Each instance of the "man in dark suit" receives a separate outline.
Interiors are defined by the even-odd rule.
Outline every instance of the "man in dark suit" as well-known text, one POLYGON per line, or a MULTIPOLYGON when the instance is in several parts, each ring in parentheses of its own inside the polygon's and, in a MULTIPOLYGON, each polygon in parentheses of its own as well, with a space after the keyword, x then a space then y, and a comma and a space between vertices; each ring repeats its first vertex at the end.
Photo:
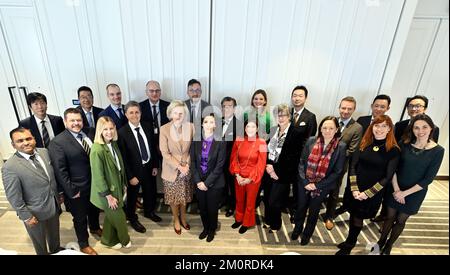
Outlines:
POLYGON ((340 141, 347 144, 345 165, 333 191, 330 192, 327 202, 325 217, 325 225, 328 230, 334 229, 334 219, 336 215, 336 209, 340 188, 344 176, 347 171, 349 160, 354 152, 358 149, 363 133, 362 126, 353 119, 352 115, 356 109, 356 101, 353 97, 349 96, 342 99, 339 106, 339 111, 340 115, 338 119, 341 133, 340 141))
POLYGON ((146 94, 149 100, 140 101, 140 106, 142 113, 141 120, 148 123, 153 126, 154 134, 159 137, 159 128, 163 125, 169 122, 167 115, 167 108, 170 103, 161 99, 161 88, 159 82, 152 80, 146 84, 146 94))
POLYGON ((51 140, 65 129, 64 125, 63 120, 60 116, 56 116, 47 114, 47 100, 45 95, 35 92, 37 93, 31 93, 27 95, 27 103, 33 114, 32 116, 25 119, 19 122, 19 126, 30 130, 36 141, 36 147, 41 148, 47 148, 51 140))
POLYGON ((136 204, 139 188, 142 187, 143 195, 144 216, 155 222, 160 222, 162 219, 155 214, 156 202, 156 178, 159 162, 153 135, 152 127, 144 122, 141 122, 141 116, 140 105, 135 101, 129 101, 125 107, 125 113, 128 119, 128 123, 121 128, 118 133, 119 138, 118 142, 124 161, 127 178, 129 182, 127 192, 127 199, 125 212, 131 226, 138 232, 145 233, 146 229, 138 220, 136 213, 136 204))
POLYGON ((90 201, 91 175, 91 170, 89 156, 90 151, 94 138, 95 132, 93 128, 83 128, 83 122, 81 112, 75 108, 69 108, 64 113, 64 121, 67 129, 53 139, 49 147, 49 151, 58 184, 62 187, 70 202, 74 225, 75 230, 80 248, 82 252, 91 255, 97 255, 96 251, 90 246, 88 240, 89 236, 87 228, 89 223, 90 232, 101 237, 102 231, 99 225, 99 210, 90 201))
MULTIPOLYGON (((308 96, 308 89, 304 86, 296 86, 293 90, 291 94, 291 101, 293 107, 291 111, 291 122, 296 128, 300 133, 302 139, 300 151, 301 152, 306 141, 310 137, 315 135, 317 130, 317 122, 315 114, 311 112, 305 108, 305 104, 308 96)), ((289 208, 291 224, 294 220, 295 212, 297 208, 297 197, 298 191, 296 183, 292 183, 292 190, 293 196, 291 200, 289 208)))
POLYGON ((225 181, 224 196, 223 203, 226 207, 226 211, 225 216, 228 217, 232 216, 234 213, 236 203, 235 186, 235 176, 229 172, 230 158, 232 149, 236 136, 243 136, 243 123, 235 117, 235 108, 237 104, 235 99, 231 97, 225 97, 221 100, 222 112, 222 140, 226 142, 226 156, 224 168, 225 181))
POLYGON ((209 103, 201 99, 202 91, 201 83, 195 79, 191 79, 188 83, 187 88, 187 92, 189 99, 185 101, 189 112, 190 118, 190 122, 194 124, 195 132, 194 141, 198 141, 201 140, 201 125, 202 117, 207 114, 213 113, 213 109, 209 103))
POLYGON ((91 88, 85 86, 81 86, 77 92, 80 105, 76 108, 81 111, 83 121, 83 125, 87 127, 96 128, 97 121, 100 116, 99 115, 104 109, 94 106, 93 105, 93 98, 94 100, 93 94, 91 88))
POLYGON ((35 248, 36 254, 40 255, 53 254, 60 250, 60 233, 59 214, 60 208, 58 200, 57 184, 55 179, 48 152, 45 148, 36 148, 36 141, 29 130, 21 127, 15 129, 10 132, 11 142, 12 146, 16 149, 16 153, 8 160, 2 168, 2 177, 6 196, 11 205, 15 210, 19 218, 23 222, 35 248))
MULTIPOLYGON (((407 106, 408 115, 412 118, 420 114, 425 114, 428 107, 428 98, 424 96, 420 95, 416 95, 410 99, 407 106)), ((394 132, 397 142, 400 142, 410 123, 410 118, 396 123, 394 128, 394 132)), ((433 134, 433 140, 438 143, 439 133, 439 129, 436 125, 433 134)))
POLYGON ((118 130, 124 125, 128 122, 123 110, 124 106, 121 102, 121 92, 120 87, 116 84, 108 84, 106 88, 108 99, 110 100, 111 104, 100 113, 98 117, 104 116, 108 116, 112 118, 116 126, 117 130, 118 130))
POLYGON ((357 122, 362 126, 363 130, 363 136, 370 125, 374 118, 381 115, 385 115, 385 114, 390 108, 391 99, 388 95, 380 94, 382 95, 377 95, 374 99, 372 104, 371 105, 372 114, 368 116, 362 116, 357 119, 357 122))

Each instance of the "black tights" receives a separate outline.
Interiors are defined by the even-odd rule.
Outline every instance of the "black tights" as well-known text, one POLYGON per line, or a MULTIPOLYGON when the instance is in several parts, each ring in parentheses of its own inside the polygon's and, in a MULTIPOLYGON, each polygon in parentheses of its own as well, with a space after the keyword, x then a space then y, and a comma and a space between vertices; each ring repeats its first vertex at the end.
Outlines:
POLYGON ((387 210, 387 219, 383 222, 382 232, 378 244, 381 250, 385 246, 390 249, 401 234, 410 215, 403 213, 399 212, 395 209, 388 207, 387 210), (390 234, 389 241, 388 238, 389 233, 390 234))
POLYGON ((363 225, 363 219, 357 217, 353 215, 351 215, 350 220, 350 225, 349 232, 348 236, 346 240, 346 243, 354 246, 356 244, 358 235, 359 235, 362 229, 363 225))

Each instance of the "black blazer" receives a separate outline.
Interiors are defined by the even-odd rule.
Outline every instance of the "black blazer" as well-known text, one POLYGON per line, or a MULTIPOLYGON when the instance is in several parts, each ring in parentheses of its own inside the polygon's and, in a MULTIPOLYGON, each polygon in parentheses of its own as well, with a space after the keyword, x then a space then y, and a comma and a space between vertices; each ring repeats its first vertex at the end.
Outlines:
POLYGON ((291 123, 299 130, 302 135, 302 149, 306 142, 309 137, 314 136, 316 135, 317 129, 317 123, 315 114, 311 112, 305 108, 299 118, 297 122, 297 123, 294 124, 294 110, 292 107, 291 112, 291 123))
MULTIPOLYGON (((40 148, 44 148, 42 137, 41 135, 34 116, 33 114, 32 116, 25 119, 19 122, 19 127, 22 127, 30 130, 36 141, 36 147, 40 148)), ((65 128, 63 120, 60 116, 55 116, 48 114, 47 114, 49 118, 52 128, 55 137, 65 130, 65 128)))
MULTIPOLYGON (((91 175, 90 160, 83 148, 78 142, 69 130, 65 130, 51 141, 48 149, 54 170, 56 179, 58 184, 58 190, 62 192, 61 187, 68 197, 72 198, 80 191, 86 191, 90 190, 91 182, 91 175)), ((84 128, 83 131, 94 143, 95 130, 92 128, 84 128)))
POLYGON ((368 115, 370 116, 362 116, 357 119, 357 122, 361 125, 363 129, 363 133, 362 135, 363 137, 366 131, 370 125, 372 120, 372 115, 368 115))
MULTIPOLYGON (((108 116, 112 118, 116 126, 117 130, 128 123, 128 120, 125 115, 124 115, 121 120, 117 115, 116 113, 112 108, 110 104, 109 106, 100 113, 99 116, 108 116)), ((125 114, 124 105, 122 105, 122 109, 125 114)))
MULTIPOLYGON (((93 115, 94 123, 95 124, 93 128, 96 128, 96 125, 98 120, 100 116, 100 114, 104 109, 94 106, 92 106, 92 111, 93 115)), ((89 127, 89 122, 88 124, 87 118, 84 111, 81 106, 78 106, 77 109, 79 109, 81 111, 83 122, 83 126, 85 127, 89 127)))
MULTIPOLYGON (((142 165, 142 161, 140 152, 138 144, 135 137, 129 124, 127 122, 118 132, 118 143, 122 156, 124 163, 127 179, 130 180, 135 177, 140 181, 141 181, 145 173, 151 173, 151 171, 145 171, 142 165)), ((155 145, 153 129, 148 123, 141 121, 141 126, 146 136, 149 147, 150 153, 150 166, 153 168, 159 168, 159 160, 155 145)))
MULTIPOLYGON (((327 192, 337 187, 336 183, 338 179, 342 173, 346 159, 346 144, 340 141, 338 146, 333 153, 331 157, 329 165, 325 177, 321 181, 316 184, 316 188, 323 190, 327 192)), ((307 164, 308 158, 316 142, 317 137, 310 137, 307 141, 302 152, 298 169, 298 173, 301 186, 305 186, 309 183, 306 179, 307 164)))
MULTIPOLYGON (((277 163, 275 163, 267 157, 267 164, 273 165, 275 172, 279 178, 280 183, 288 184, 294 182, 295 182, 296 178, 298 165, 300 160, 300 156, 302 151, 302 142, 304 133, 303 133, 296 127, 291 123, 277 163)), ((275 134, 278 126, 276 126, 271 128, 270 134, 269 138, 267 142, 269 144, 271 139, 275 134)))
MULTIPOLYGON (((396 123, 394 127, 394 134, 396 139, 398 143, 400 143, 402 139, 402 137, 405 133, 410 122, 410 119, 408 119, 396 123)), ((437 143, 438 143, 439 135, 439 127, 435 126, 433 134, 433 140, 437 143)))
POLYGON ((190 153, 191 157, 191 163, 190 168, 192 176, 192 180, 195 185, 199 182, 203 181, 208 188, 215 189, 223 188, 225 185, 225 180, 223 171, 226 157, 226 145, 224 141, 213 140, 211 147, 209 152, 207 165, 208 167, 206 174, 203 176, 201 172, 201 165, 202 141, 193 141, 191 145, 190 153))
MULTIPOLYGON (((149 100, 148 99, 139 103, 141 108, 141 114, 142 112, 141 121, 149 122, 148 123, 153 126, 153 111, 150 104, 149 100)), ((170 103, 161 99, 160 98, 159 105, 159 115, 161 120, 161 124, 160 127, 169 122, 169 120, 167 116, 167 107, 168 107, 170 103)))

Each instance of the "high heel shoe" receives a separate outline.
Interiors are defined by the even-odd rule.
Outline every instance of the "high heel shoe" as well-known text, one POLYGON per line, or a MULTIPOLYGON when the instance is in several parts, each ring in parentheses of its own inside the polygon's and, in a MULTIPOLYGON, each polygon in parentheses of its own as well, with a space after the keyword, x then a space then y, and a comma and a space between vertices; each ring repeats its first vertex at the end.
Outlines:
POLYGON ((181 231, 181 227, 180 229, 176 229, 175 224, 174 226, 174 230, 176 234, 181 235, 182 229, 181 231))
POLYGON ((187 222, 185 226, 182 222, 181 225, 185 230, 190 230, 190 226, 187 222))

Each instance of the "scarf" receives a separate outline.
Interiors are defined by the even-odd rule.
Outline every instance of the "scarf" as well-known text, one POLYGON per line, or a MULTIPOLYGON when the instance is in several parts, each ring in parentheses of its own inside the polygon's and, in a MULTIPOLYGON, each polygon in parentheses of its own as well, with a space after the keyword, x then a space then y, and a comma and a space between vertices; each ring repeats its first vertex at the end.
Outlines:
POLYGON ((308 158, 307 163, 306 179, 307 179, 309 183, 317 183, 321 181, 325 176, 330 163, 331 156, 339 143, 339 139, 335 138, 332 139, 325 149, 324 146, 324 142, 323 137, 319 137, 316 142, 308 158))

